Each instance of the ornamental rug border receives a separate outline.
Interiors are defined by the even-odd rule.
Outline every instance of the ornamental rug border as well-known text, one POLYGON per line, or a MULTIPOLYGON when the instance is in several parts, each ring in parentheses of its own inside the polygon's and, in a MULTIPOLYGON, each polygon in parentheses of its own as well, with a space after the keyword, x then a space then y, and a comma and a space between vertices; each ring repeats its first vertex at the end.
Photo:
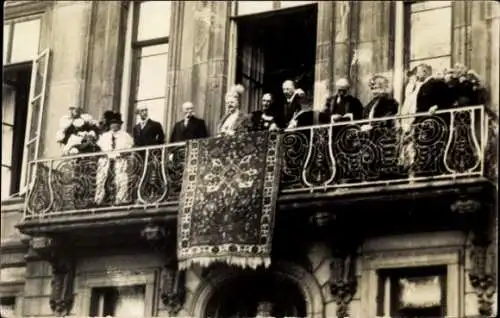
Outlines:
MULTIPOLYGON (((180 198, 177 233, 177 255, 180 269, 186 269, 195 263, 206 268, 213 263, 220 262, 241 267, 257 268, 259 266, 269 267, 271 263, 271 251, 277 199, 279 191, 282 155, 281 147, 282 134, 272 131, 243 133, 234 136, 216 137, 187 141, 186 148, 185 167, 181 194, 180 198), (247 149, 251 146, 236 147, 232 150, 229 145, 249 145, 249 141, 256 143, 260 141, 266 145, 259 148, 267 149, 260 153, 256 151, 251 153, 247 150, 246 158, 250 157, 257 158, 265 163, 260 168, 251 165, 247 168, 253 172, 254 181, 263 187, 259 190, 251 192, 256 193, 260 211, 254 210, 246 213, 246 217, 254 216, 259 228, 254 230, 258 238, 258 244, 256 241, 247 243, 241 242, 236 243, 220 241, 214 244, 192 244, 192 236, 193 232, 192 219, 196 219, 196 212, 201 213, 195 206, 201 203, 200 192, 205 187, 200 185, 200 166, 208 159, 227 154, 226 149, 220 151, 212 157, 205 148, 211 142, 216 142, 231 149, 236 158, 242 153, 241 149, 247 149), (203 155, 210 158, 199 161, 203 155)), ((233 194, 225 204, 225 208, 231 209, 231 205, 238 201, 233 198, 238 198, 238 193, 233 194)))

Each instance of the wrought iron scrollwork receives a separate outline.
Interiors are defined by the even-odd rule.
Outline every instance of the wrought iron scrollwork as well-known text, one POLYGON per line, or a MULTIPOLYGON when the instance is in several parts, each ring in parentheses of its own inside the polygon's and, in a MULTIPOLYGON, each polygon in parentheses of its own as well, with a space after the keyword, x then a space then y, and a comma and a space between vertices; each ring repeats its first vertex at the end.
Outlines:
POLYGON ((476 113, 474 110, 464 110, 464 111, 451 112, 451 118, 449 139, 446 146, 445 157, 445 161, 446 169, 452 173, 463 173, 476 170, 481 165, 481 151, 475 129, 476 113))
POLYGON ((96 210, 127 206, 132 207, 136 206, 159 205, 178 200, 181 189, 185 154, 185 145, 180 143, 175 145, 159 146, 149 148, 126 150, 110 153, 103 153, 87 154, 56 159, 38 161, 33 164, 36 168, 27 198, 25 218, 42 217, 48 217, 62 213, 67 214, 77 213, 79 214, 92 213, 96 210))

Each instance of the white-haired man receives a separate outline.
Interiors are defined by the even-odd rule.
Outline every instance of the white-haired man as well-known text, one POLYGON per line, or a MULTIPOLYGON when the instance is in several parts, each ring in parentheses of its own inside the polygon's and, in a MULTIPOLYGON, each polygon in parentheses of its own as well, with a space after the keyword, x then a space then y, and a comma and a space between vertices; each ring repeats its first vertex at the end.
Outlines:
POLYGON ((195 116, 194 106, 193 103, 188 101, 182 105, 183 119, 179 121, 175 124, 170 137, 170 142, 180 142, 192 139, 197 139, 209 137, 208 136, 207 128, 204 120, 195 116))
POLYGON ((336 83, 336 94, 327 98, 325 105, 322 111, 319 115, 319 122, 324 124, 349 120, 357 120, 362 118, 363 107, 359 99, 349 94, 349 90, 350 86, 349 81, 345 78, 340 78, 336 83))

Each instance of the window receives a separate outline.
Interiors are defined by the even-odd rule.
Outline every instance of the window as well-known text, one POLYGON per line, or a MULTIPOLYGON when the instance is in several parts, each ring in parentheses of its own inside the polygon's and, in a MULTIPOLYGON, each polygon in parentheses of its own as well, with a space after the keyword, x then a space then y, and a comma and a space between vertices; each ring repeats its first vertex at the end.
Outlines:
POLYGON ((4 36, 3 53, 4 73, 2 89, 2 135, 2 183, 1 200, 5 199, 13 194, 23 190, 26 183, 27 172, 26 170, 28 162, 38 157, 39 136, 45 98, 45 89, 48 60, 48 49, 38 56, 41 20, 38 16, 7 21, 4 24, 4 36))
POLYGON ((134 286, 106 287, 92 288, 90 308, 90 316, 97 317, 103 317, 107 316, 116 317, 140 317, 144 316, 145 306, 145 285, 135 285, 134 286))
POLYGON ((39 48, 39 39, 41 22, 40 18, 31 18, 28 20, 24 19, 22 20, 6 21, 4 24, 3 62, 5 65, 10 64, 24 62, 33 60, 37 56, 39 48))
POLYGON ((299 6, 311 4, 317 1, 237 1, 236 10, 236 15, 246 15, 260 13, 274 10, 299 6))
POLYGON ((452 9, 451 5, 452 1, 412 1, 407 3, 406 8, 406 20, 407 26, 405 32, 407 42, 405 55, 407 67, 411 68, 421 63, 425 63, 431 65, 434 71, 441 71, 445 68, 449 67, 451 63, 452 44, 452 9))
POLYGON ((377 316, 405 317, 409 318, 414 317, 442 317, 446 316, 446 273, 447 271, 445 266, 431 266, 427 267, 423 267, 396 269, 379 270, 378 275, 377 316))
MULTIPOLYGON (((165 123, 165 116, 167 104, 166 96, 168 73, 168 59, 170 28, 171 1, 142 1, 134 4, 134 28, 132 34, 133 63, 131 97, 131 103, 134 107, 134 111, 139 105, 147 105, 149 110, 149 116, 153 119, 163 124, 165 123)), ((133 116, 129 120, 129 124, 133 124, 133 116)))
POLYGON ((16 301, 16 297, 12 296, 7 296, 9 297, 0 297, 0 317, 15 317, 16 301))

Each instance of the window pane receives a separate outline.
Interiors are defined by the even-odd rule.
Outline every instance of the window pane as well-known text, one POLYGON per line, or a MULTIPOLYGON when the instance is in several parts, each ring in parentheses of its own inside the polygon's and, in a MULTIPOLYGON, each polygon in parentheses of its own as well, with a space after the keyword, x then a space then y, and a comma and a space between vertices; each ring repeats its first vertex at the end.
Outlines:
POLYGON ((13 141, 14 131, 12 126, 10 126, 3 124, 2 127, 2 155, 1 153, 2 161, 2 165, 12 166, 12 155, 13 141))
POLYGON ((15 312, 16 298, 14 297, 1 297, 0 300, 0 316, 3 317, 15 317, 15 312))
POLYGON ((3 83, 2 88, 2 122, 5 123, 14 124, 15 97, 15 92, 14 87, 11 86, 3 83))
POLYGON ((236 14, 240 15, 253 14, 272 10, 273 8, 273 1, 238 1, 238 13, 236 14))
POLYGON ((40 25, 40 19, 28 21, 14 24, 14 30, 12 52, 11 63, 31 60, 37 56, 39 43, 40 25))
POLYGON ((399 287, 401 291, 399 301, 402 308, 417 308, 440 307, 442 302, 443 295, 442 294, 440 276, 433 276, 429 277, 403 278, 399 279, 399 287))
POLYGON ((415 61, 410 62, 410 69, 411 69, 415 66, 421 63, 425 63, 431 66, 432 68, 432 73, 435 74, 443 72, 445 68, 449 68, 451 65, 451 56, 445 56, 447 57, 443 57, 431 59, 427 59, 415 61))
MULTIPOLYGON (((150 100, 144 101, 140 101, 136 102, 135 107, 136 110, 138 106, 146 105, 148 109, 148 114, 150 119, 157 121, 161 123, 163 127, 165 127, 164 122, 166 110, 165 99, 163 98, 161 99, 150 100)), ((136 121, 137 123, 139 120, 139 116, 137 116, 136 121)))
POLYGON ((452 1, 419 1, 411 5, 411 10, 412 12, 416 12, 424 10, 426 10, 451 6, 452 1))
POLYGON ((451 54, 451 7, 446 8, 416 13, 411 15, 411 29, 410 60, 441 56, 451 54))
POLYGON ((11 171, 9 168, 5 167, 2 166, 2 170, 1 168, 2 173, 1 180, 2 178, 1 185, 1 198, 2 200, 7 198, 10 194, 11 175, 11 171))
POLYGON ((168 74, 167 73, 167 62, 168 64, 167 53, 162 55, 159 55, 142 58, 139 59, 139 74, 136 91, 136 100, 141 100, 162 97, 164 97, 166 92, 166 86, 168 74))
POLYGON ((139 41, 169 36, 170 30, 171 1, 148 1, 140 3, 139 22, 138 28, 137 39, 139 41))
POLYGON ((24 281, 26 272, 26 267, 9 267, 5 268, 0 269, 0 281, 5 282, 7 282, 24 281))
POLYGON ((299 6, 315 3, 317 1, 281 1, 280 3, 280 7, 283 8, 285 8, 299 6))
POLYGON ((123 287, 119 288, 119 296, 116 304, 116 308, 114 314, 115 317, 143 317, 145 308, 145 295, 143 286, 133 286, 129 287, 123 287))
POLYGON ((3 35, 4 33, 3 40, 3 63, 6 64, 7 60, 8 47, 9 43, 10 24, 4 24, 3 35))
POLYGON ((141 57, 148 57, 146 56, 156 55, 164 53, 168 53, 168 44, 163 44, 161 45, 157 45, 142 47, 141 50, 141 57))

